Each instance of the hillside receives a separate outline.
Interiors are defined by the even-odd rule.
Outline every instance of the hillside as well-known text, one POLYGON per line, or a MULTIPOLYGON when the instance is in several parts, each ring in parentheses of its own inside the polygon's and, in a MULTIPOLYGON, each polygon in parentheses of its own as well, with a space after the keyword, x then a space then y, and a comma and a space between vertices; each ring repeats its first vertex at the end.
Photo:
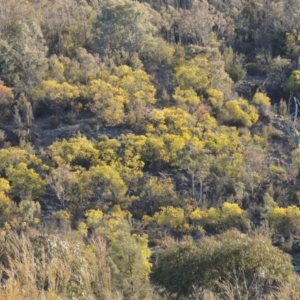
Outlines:
POLYGON ((229 299, 299 299, 300 215, 300 139, 298 113, 300 101, 299 28, 300 3, 296 0, 278 0, 248 1, 190 0, 141 1, 125 0, 54 0, 0 1, 0 299, 108 299, 123 300, 204 299, 208 300, 229 299))

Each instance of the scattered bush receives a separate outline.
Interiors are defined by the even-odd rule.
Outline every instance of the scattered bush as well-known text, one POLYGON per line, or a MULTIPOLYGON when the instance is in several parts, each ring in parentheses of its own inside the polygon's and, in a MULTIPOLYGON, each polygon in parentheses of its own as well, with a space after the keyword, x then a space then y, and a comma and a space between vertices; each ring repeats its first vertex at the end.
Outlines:
POLYGON ((285 208, 281 207, 276 207, 270 211, 268 216, 270 224, 270 225, 275 231, 276 232, 281 234, 286 237, 287 237, 292 234, 297 235, 300 233, 300 211, 299 207, 295 206, 289 206, 285 208))
POLYGON ((241 126, 246 126, 250 127, 257 122, 259 116, 255 108, 245 100, 240 98, 241 99, 227 101, 225 105, 225 109, 228 114, 226 119, 229 122, 235 123, 241 126))

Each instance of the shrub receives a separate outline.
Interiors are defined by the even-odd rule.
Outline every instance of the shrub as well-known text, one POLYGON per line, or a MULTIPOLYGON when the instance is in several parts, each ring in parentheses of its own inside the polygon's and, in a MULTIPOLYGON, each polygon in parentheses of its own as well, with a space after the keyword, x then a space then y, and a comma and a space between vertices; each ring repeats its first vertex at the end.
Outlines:
POLYGON ((280 287, 283 282, 287 282, 293 273, 293 268, 289 256, 278 249, 272 246, 271 241, 263 235, 250 236, 244 235, 235 230, 231 230, 215 237, 209 237, 202 239, 200 243, 194 243, 190 241, 168 244, 167 248, 159 252, 157 262, 154 269, 153 276, 157 284, 161 285, 167 293, 175 295, 179 298, 182 297, 189 297, 198 299, 202 292, 208 289, 219 294, 221 299, 225 299, 228 291, 226 287, 230 287, 234 299, 252 299, 256 298, 257 294, 266 296, 272 294, 276 294, 275 290, 280 287))
POLYGON ((194 226, 197 228, 199 225, 208 231, 221 231, 225 229, 228 229, 232 227, 239 227, 241 228, 245 220, 246 214, 239 206, 238 204, 234 203, 224 202, 220 210, 215 209, 213 207, 207 210, 201 210, 200 208, 196 208, 190 215, 189 217, 192 221, 194 226))
POLYGON ((21 162, 15 167, 11 167, 13 166, 8 167, 6 171, 9 181, 11 181, 11 193, 15 196, 19 197, 22 200, 33 200, 38 198, 44 194, 44 190, 46 183, 32 168, 28 169, 25 163, 21 162))
POLYGON ((243 66, 244 62, 244 55, 236 53, 234 53, 232 48, 230 47, 225 49, 223 54, 223 58, 225 63, 225 69, 226 71, 234 82, 236 82, 243 78, 246 74, 246 70, 243 66))
POLYGON ((225 105, 225 108, 228 113, 228 121, 231 122, 237 123, 239 125, 251 127, 253 124, 257 122, 259 116, 255 108, 251 105, 245 100, 241 98, 240 99, 228 101, 225 105))
POLYGON ((282 168, 278 166, 271 164, 269 169, 272 177, 274 178, 272 179, 277 179, 281 181, 287 181, 287 175, 286 171, 282 168))
POLYGON ((266 95, 263 93, 256 93, 253 98, 253 103, 256 105, 268 107, 272 106, 271 105, 270 98, 266 95))
POLYGON ((220 91, 215 89, 207 89, 208 99, 211 105, 215 108, 221 108, 223 104, 224 99, 224 95, 223 92, 220 91))
POLYGON ((270 224, 271 227, 277 232, 284 235, 284 236, 288 236, 291 234, 299 235, 300 231, 300 211, 299 207, 292 205, 294 206, 289 206, 285 208, 280 207, 276 207, 270 211, 268 216, 270 224))
POLYGON ((172 206, 167 206, 169 207, 162 207, 160 212, 156 212, 152 218, 146 216, 143 218, 145 223, 153 223, 159 225, 157 226, 167 227, 173 229, 174 229, 178 228, 184 224, 184 210, 180 208, 176 208, 172 206))

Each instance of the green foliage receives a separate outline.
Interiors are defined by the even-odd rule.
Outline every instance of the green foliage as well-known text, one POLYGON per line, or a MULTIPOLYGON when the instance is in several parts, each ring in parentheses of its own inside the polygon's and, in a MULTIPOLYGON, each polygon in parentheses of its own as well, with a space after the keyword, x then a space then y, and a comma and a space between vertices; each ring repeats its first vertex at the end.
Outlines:
POLYGON ((172 107, 170 108, 165 108, 162 110, 157 109, 153 110, 150 118, 150 125, 148 125, 147 130, 149 132, 154 132, 159 135, 166 133, 174 134, 178 135, 187 136, 187 138, 190 134, 190 131, 196 131, 198 125, 196 119, 191 115, 185 111, 179 108, 172 107))
POLYGON ((156 288, 169 291, 162 297, 169 299, 194 298, 238 299, 271 298, 283 300, 283 293, 296 299, 299 295, 286 292, 299 283, 290 281, 288 260, 271 247, 270 241, 251 232, 249 236, 225 231, 234 227, 245 232, 260 220, 266 223, 260 230, 269 236, 271 232, 286 238, 299 234, 299 208, 291 205, 300 202, 297 188, 300 162, 298 150, 291 150, 283 137, 289 127, 288 109, 293 113, 293 105, 283 99, 279 107, 280 117, 271 108, 271 99, 264 93, 253 94, 256 90, 267 90, 275 105, 277 95, 297 97, 300 91, 299 54, 299 1, 212 0, 194 1, 115 0, 95 1, 79 0, 0 1, 0 119, 0 272, 3 276, 0 291, 0 299, 125 299, 157 299, 159 295, 152 295, 149 279, 151 268, 148 239, 143 233, 150 233, 149 245, 172 252, 173 261, 166 256, 166 268, 156 288), (198 244, 164 245, 161 237, 169 235, 187 241, 189 236, 202 241, 198 244), (249 74, 242 83, 233 84, 245 75, 245 65, 249 74), (86 136, 74 136, 75 131, 84 132, 86 136), (255 72, 268 77, 251 77, 255 72), (246 99, 237 99, 236 92, 246 99), (45 124, 49 119, 51 128, 45 124), (221 234, 210 238, 204 236, 221 234))
POLYGON ((18 211, 20 215, 22 220, 23 220, 23 226, 25 227, 26 224, 24 222, 31 222, 38 223, 39 221, 40 220, 36 217, 40 216, 41 208, 39 203, 29 200, 22 200, 19 204, 18 211))
POLYGON ((14 167, 10 165, 6 170, 7 177, 11 184, 11 192, 13 196, 17 196, 22 200, 31 200, 38 199, 42 195, 43 195, 46 182, 42 179, 40 177, 33 169, 28 169, 25 163, 21 162, 14 167))
POLYGON ((48 62, 49 66, 49 77, 53 80, 54 80, 58 83, 62 83, 66 81, 65 74, 64 76, 65 71, 65 67, 64 65, 56 55, 53 55, 49 58, 48 62))
POLYGON ((154 275, 155 281, 163 287, 170 294, 175 294, 179 297, 195 297, 200 294, 205 289, 210 289, 216 291, 223 299, 228 291, 225 287, 230 287, 232 294, 237 297, 254 297, 258 291, 264 295, 272 294, 274 288, 281 285, 281 280, 286 279, 292 275, 293 268, 290 262, 289 257, 280 250, 272 246, 271 242, 265 237, 261 235, 252 236, 252 237, 244 235, 234 230, 232 230, 216 237, 202 239, 199 245, 190 241, 172 244, 158 254, 158 260, 154 269, 154 275))
POLYGON ((8 220, 9 220, 10 215, 12 206, 12 203, 9 197, 8 196, 8 192, 9 192, 11 188, 8 180, 4 179, 5 178, 0 178, 0 201, 1 221, 1 225, 2 225, 8 220))
POLYGON ((142 158, 143 154, 143 150, 146 142, 146 137, 143 135, 138 135, 128 134, 120 136, 120 142, 121 146, 119 150, 122 154, 113 164, 120 172, 124 180, 127 184, 129 190, 136 185, 139 178, 143 176, 142 169, 146 163, 142 158))
POLYGON ((55 141, 49 148, 49 152, 53 161, 58 165, 63 164, 67 165, 69 164, 72 166, 79 165, 83 167, 88 168, 92 165, 94 165, 98 162, 99 152, 100 151, 95 148, 94 144, 85 137, 79 137, 72 138, 69 140, 55 141))
POLYGON ((221 231, 229 229, 233 227, 242 227, 244 222, 246 218, 246 212, 241 209, 238 204, 234 203, 224 202, 220 210, 216 210, 215 208, 211 208, 207 210, 203 210, 198 208, 192 211, 189 217, 193 221, 193 226, 197 229, 201 228, 205 228, 209 231, 210 230, 217 231, 221 231))
POLYGON ((101 166, 92 166, 88 173, 86 179, 87 188, 91 189, 93 197, 98 203, 109 202, 118 203, 123 201, 127 188, 124 182, 121 177, 119 172, 110 166, 105 165, 101 166))
POLYGON ((140 197, 141 202, 146 202, 145 205, 148 209, 149 206, 151 214, 158 211, 160 207, 172 205, 178 201, 178 197, 176 193, 174 184, 171 178, 163 178, 159 179, 155 177, 152 177, 147 179, 141 188, 140 197))
POLYGON ((10 109, 14 96, 12 90, 6 86, 0 83, 0 109, 2 113, 1 112, 0 122, 2 122, 4 118, 8 115, 9 115, 10 111, 9 109, 10 109))
POLYGON ((285 85, 285 88, 289 91, 295 93, 299 93, 300 91, 300 71, 298 70, 294 70, 288 79, 285 85))
POLYGON ((217 176, 225 178, 237 179, 241 178, 242 175, 244 171, 243 166, 244 158, 242 154, 240 153, 236 153, 232 155, 232 157, 225 153, 218 156, 212 161, 211 168, 211 172, 217 176))
POLYGON ((228 135, 222 133, 211 131, 206 131, 204 134, 203 139, 204 137, 205 146, 212 151, 217 152, 218 152, 224 149, 225 148, 227 148, 229 142, 228 135))
POLYGON ((95 78, 95 74, 97 74, 100 70, 100 59, 98 55, 89 53, 86 48, 80 47, 76 50, 76 60, 78 63, 78 68, 79 70, 77 71, 78 77, 79 82, 82 83, 87 84, 88 80, 93 79, 95 78))
POLYGON ((112 268, 116 270, 115 279, 115 285, 124 292, 126 299, 151 299, 151 293, 148 278, 151 265, 148 261, 148 259, 151 253, 147 245, 147 237, 145 236, 130 235, 130 234, 124 223, 119 225, 119 229, 112 233, 110 237, 111 248, 110 257, 112 261, 112 268), (122 231, 120 225, 125 227, 122 231))
POLYGON ((36 89, 32 91, 32 96, 33 100, 37 103, 40 101, 45 101, 50 107, 50 108, 54 109, 57 114, 58 107, 66 107, 69 103, 69 105, 74 106, 73 100, 79 97, 80 93, 78 87, 71 85, 67 82, 59 83, 54 80, 45 80, 47 81, 42 81, 40 85, 36 89))
POLYGON ((102 219, 103 217, 103 212, 100 210, 90 210, 85 213, 86 221, 88 227, 93 228, 97 227, 102 219))
MULTIPOLYGON (((91 210, 86 212, 87 222, 95 231, 96 233, 100 234, 109 240, 109 258, 112 275, 112 283, 115 288, 123 291, 125 299, 151 299, 151 292, 149 282, 149 275, 151 267, 149 260, 151 253, 150 249, 148 247, 148 239, 146 235, 131 234, 129 224, 126 219, 130 218, 130 214, 128 212, 120 210, 120 206, 115 206, 110 215, 103 215, 101 211, 91 210)), ((84 226, 80 224, 80 231, 84 233, 84 226)))
POLYGON ((266 94, 262 93, 256 93, 253 98, 252 102, 258 109, 259 114, 264 117, 271 118, 272 114, 270 110, 271 104, 271 100, 266 94))
MULTIPOLYGON (((212 151, 217 153, 221 151, 222 150, 226 149, 233 153, 236 151, 238 144, 238 132, 235 127, 231 127, 221 126, 216 130, 208 130, 204 133, 203 138, 206 147, 212 151)), ((216 159, 218 159, 217 156, 216 159)))
POLYGON ((288 178, 287 177, 286 171, 281 167, 271 164, 269 169, 272 177, 274 178, 272 179, 279 179, 277 180, 287 181, 288 178))
POLYGON ((180 152, 184 147, 186 143, 186 142, 185 138, 177 135, 171 134, 165 134, 163 138, 166 151, 167 154, 165 160, 167 162, 172 166, 177 166, 178 164, 178 156, 180 152))
POLYGON ((41 164, 41 159, 32 154, 30 154, 24 149, 22 149, 18 147, 9 147, 11 148, 4 149, 0 149, 0 169, 3 171, 6 167, 11 166, 9 165, 15 166, 19 163, 25 163, 29 165, 33 165, 37 166, 41 164))
POLYGON ((235 100, 231 100, 227 102, 226 101, 225 107, 227 114, 228 112, 227 120, 238 124, 243 126, 247 126, 250 127, 257 122, 258 118, 258 114, 253 106, 250 104, 245 100, 240 98, 241 99, 235 100))
POLYGON ((224 226, 228 228, 233 227, 240 223, 243 218, 245 217, 245 213, 236 203, 232 203, 224 202, 222 206, 221 219, 221 223, 225 225, 224 226))
POLYGON ((234 53, 232 48, 230 47, 224 49, 223 57, 225 64, 225 69, 227 73, 228 73, 233 81, 236 82, 242 79, 246 74, 246 70, 243 65, 245 57, 243 55, 236 53, 234 53))
MULTIPOLYGON (((41 209, 40 204, 31 200, 22 200, 23 198, 19 196, 21 200, 18 205, 18 206, 8 197, 10 193, 13 196, 17 195, 13 189, 21 183, 19 182, 12 183, 12 189, 8 180, 0 177, 0 210, 1 214, 0 221, 0 226, 10 230, 13 226, 14 229, 24 229, 32 225, 38 224, 40 220, 39 217, 40 217, 41 209)), ((35 192, 42 192, 44 191, 39 191, 35 188, 35 192)), ((36 181, 31 184, 40 183, 36 181)), ((27 199, 29 198, 27 192, 27 199)), ((23 191, 25 190, 23 187, 23 191)))
POLYGON ((260 106, 270 107, 271 105, 270 98, 266 95, 263 93, 256 93, 253 98, 253 104, 260 106))
POLYGON ((55 215, 56 218, 61 221, 68 221, 66 222, 70 221, 70 220, 72 216, 68 211, 64 210, 60 210, 56 212, 55 215))
POLYGON ((87 87, 87 96, 92 99, 92 103, 90 105, 91 110, 96 116, 99 120, 110 126, 122 124, 125 113, 124 112, 124 103, 128 102, 127 95, 124 90, 114 87, 110 84, 99 79, 97 80, 92 80, 87 87))
POLYGON ((175 101, 177 105, 177 107, 187 110, 191 114, 196 111, 200 103, 200 99, 197 95, 195 91, 193 89, 187 90, 181 90, 180 88, 176 88, 174 95, 173 93, 173 98, 175 101))
POLYGON ((118 65, 123 64, 127 64, 136 69, 140 69, 145 65, 147 69, 152 69, 166 63, 171 63, 173 59, 174 47, 159 35, 159 31, 162 23, 162 16, 148 4, 131 1, 127 2, 121 1, 109 1, 100 3, 100 10, 95 23, 94 47, 100 52, 101 56, 106 55, 110 56, 118 65))
POLYGON ((131 53, 137 51, 141 46, 141 39, 145 33, 143 27, 138 26, 138 21, 140 17, 138 12, 135 10, 135 6, 131 6, 130 4, 123 4, 119 5, 110 0, 107 4, 102 6, 101 11, 97 18, 95 26, 97 31, 99 31, 100 35, 99 37, 96 34, 95 38, 99 39, 100 49, 99 49, 101 54, 110 54, 115 51, 120 51, 124 49, 127 52, 131 53), (136 43, 133 43, 132 40, 136 40, 136 43))
POLYGON ((300 212, 299 207, 295 206, 289 206, 285 208, 281 207, 276 207, 272 209, 269 213, 268 217, 270 222, 271 227, 277 232, 282 234, 285 236, 287 236, 291 234, 299 234, 300 226, 300 212))
POLYGON ((209 63, 207 59, 198 55, 195 59, 178 66, 176 69, 176 79, 180 88, 186 90, 192 89, 196 91, 196 92, 200 92, 204 90, 209 86, 210 82, 208 74, 209 63))
POLYGON ((161 162, 167 160, 167 155, 163 139, 161 137, 157 137, 154 135, 148 135, 143 150, 143 161, 145 161, 151 163, 152 165, 156 162, 161 162))
POLYGON ((182 208, 178 208, 171 206, 167 206, 169 207, 162 207, 160 212, 156 212, 152 218, 145 216, 143 219, 146 224, 151 223, 157 224, 158 226, 165 227, 172 229, 177 229, 184 225, 184 221, 185 219, 184 215, 184 211, 182 208))
MULTIPOLYGON (((170 44, 162 38, 158 36, 151 36, 144 40, 143 43, 140 54, 141 59, 148 70, 153 70, 155 66, 156 68, 164 64, 172 64, 174 60, 174 54, 175 50, 173 45, 170 44)), ((134 65, 134 61, 131 60, 131 65, 134 65)))
POLYGON ((47 65, 46 55, 48 50, 41 30, 41 27, 37 20, 24 21, 26 20, 15 20, 15 25, 13 30, 7 38, 7 40, 0 40, 0 47, 1 51, 0 60, 2 62, 1 77, 5 82, 11 86, 15 86, 18 92, 28 92, 37 86, 45 76, 47 65))
POLYGON ((116 69, 116 75, 110 75, 109 72, 104 72, 100 75, 101 79, 91 80, 84 90, 84 96, 92 100, 90 107, 100 121, 103 121, 109 125, 118 125, 124 123, 123 120, 125 114, 128 125, 139 124, 145 118, 147 108, 149 108, 156 102, 155 95, 156 91, 151 82, 151 77, 144 70, 134 70, 125 64, 116 69))
POLYGON ((222 92, 218 90, 213 89, 209 89, 206 91, 208 95, 208 99, 212 107, 217 108, 221 108, 223 106, 224 96, 223 92, 222 92))
POLYGON ((107 137, 103 137, 104 139, 105 140, 101 140, 98 144, 97 147, 100 152, 100 159, 108 164, 112 164, 113 162, 117 160, 118 156, 118 151, 121 145, 121 143, 116 139, 108 139, 107 137))
POLYGON ((128 99, 128 103, 126 104, 126 108, 128 111, 127 118, 129 124, 138 124, 142 121, 145 116, 147 107, 151 107, 156 102, 155 95, 156 91, 154 86, 151 83, 151 78, 145 71, 139 70, 134 71, 126 65, 118 67, 118 72, 120 80, 118 86, 122 88, 127 94, 128 99))
POLYGON ((289 75, 290 75, 292 69, 291 60, 287 58, 284 58, 280 56, 278 56, 274 58, 273 59, 269 66, 267 76, 268 82, 268 86, 274 89, 278 87, 278 86, 283 87, 287 80, 289 75))
POLYGON ((88 232, 88 227, 86 223, 82 222, 81 221, 78 225, 77 230, 79 235, 82 236, 87 236, 88 232))
POLYGON ((10 190, 10 186, 9 181, 5 180, 7 179, 1 178, 0 179, 0 193, 5 194, 10 190))

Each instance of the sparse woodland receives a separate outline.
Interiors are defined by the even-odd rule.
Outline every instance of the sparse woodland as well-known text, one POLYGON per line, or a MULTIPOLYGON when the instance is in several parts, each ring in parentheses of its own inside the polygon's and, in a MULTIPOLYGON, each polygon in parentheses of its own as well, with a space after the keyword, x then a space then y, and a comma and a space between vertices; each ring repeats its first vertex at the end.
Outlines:
POLYGON ((241 300, 275 300, 300 299, 299 259, 300 253, 300 138, 298 119, 300 87, 300 0, 139 0, 0 0, 0 300, 59 300, 164 300, 168 299, 241 300))

